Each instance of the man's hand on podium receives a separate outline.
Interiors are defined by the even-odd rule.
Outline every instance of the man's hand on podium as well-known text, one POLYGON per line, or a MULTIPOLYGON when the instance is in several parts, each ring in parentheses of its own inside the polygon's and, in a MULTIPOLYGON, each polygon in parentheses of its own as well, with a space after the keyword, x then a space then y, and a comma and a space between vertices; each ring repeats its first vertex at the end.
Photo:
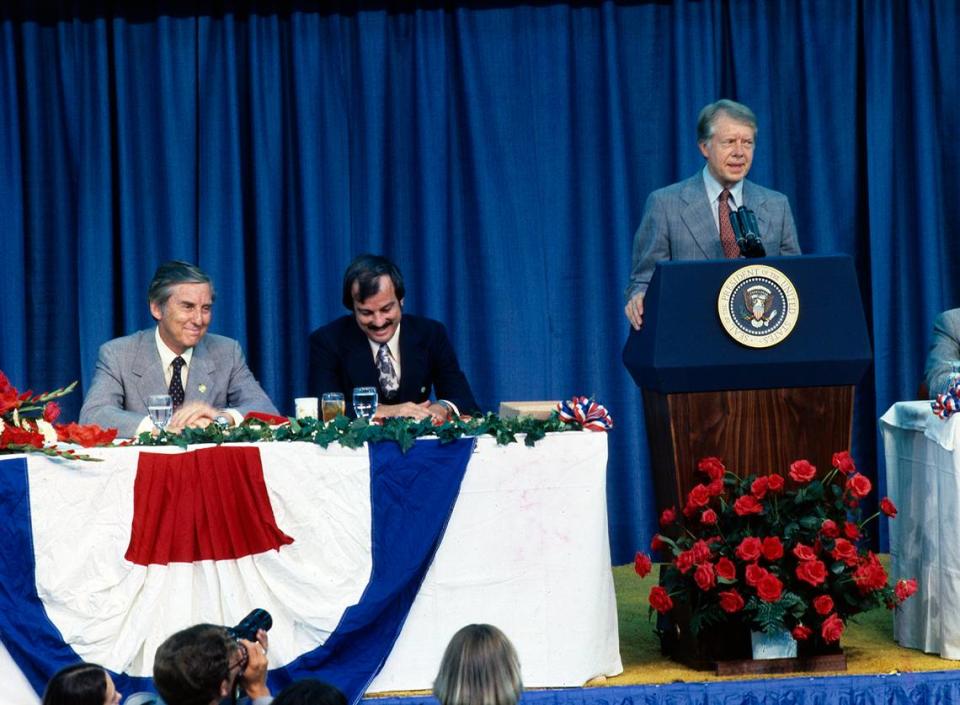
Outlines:
POLYGON ((642 326, 644 293, 642 292, 634 295, 627 303, 625 307, 625 314, 635 330, 640 330, 642 326))

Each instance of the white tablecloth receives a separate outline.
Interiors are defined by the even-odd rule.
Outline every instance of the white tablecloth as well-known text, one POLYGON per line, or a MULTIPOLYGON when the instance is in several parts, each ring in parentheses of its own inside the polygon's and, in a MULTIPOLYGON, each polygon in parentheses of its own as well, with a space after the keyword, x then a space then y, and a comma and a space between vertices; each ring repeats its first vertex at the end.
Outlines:
MULTIPOLYGON (((607 447, 605 434, 583 433, 552 434, 530 449, 521 443, 499 448, 491 437, 479 439, 443 540, 391 655, 368 692, 430 688, 446 643, 457 629, 471 622, 490 622, 504 630, 519 650, 525 686, 577 686, 598 675, 614 675, 622 671, 608 537, 605 488, 607 447)), ((0 644, 0 676, 4 676, 6 704, 36 705, 38 700, 0 644)), ((37 455, 30 458, 30 465, 57 462, 37 455)), ((314 445, 306 455, 318 463, 314 445)))
POLYGON ((892 574, 902 577, 916 577, 920 591, 897 609, 894 619, 895 640, 903 646, 938 654, 947 659, 960 660, 960 454, 960 419, 956 415, 945 421, 934 416, 927 401, 896 403, 879 419, 885 450, 887 490, 898 509, 896 520, 889 522, 892 574))

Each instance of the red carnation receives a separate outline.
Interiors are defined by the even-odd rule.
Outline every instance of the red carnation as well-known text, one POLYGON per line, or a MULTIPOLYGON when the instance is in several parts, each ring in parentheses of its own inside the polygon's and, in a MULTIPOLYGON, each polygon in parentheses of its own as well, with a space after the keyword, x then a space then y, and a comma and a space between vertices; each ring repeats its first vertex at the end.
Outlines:
POLYGON ((43 435, 11 424, 6 424, 0 436, 0 448, 12 445, 25 446, 31 446, 39 449, 43 447, 44 441, 43 435))
POLYGON ((872 487, 870 480, 865 476, 861 474, 856 474, 847 478, 846 489, 856 498, 861 499, 868 495, 872 487))
POLYGON ((803 625, 797 625, 792 631, 792 635, 795 640, 799 641, 806 640, 812 634, 812 630, 808 627, 803 625))
POLYGON ((860 565, 854 572, 852 576, 861 593, 865 594, 881 589, 886 586, 887 580, 887 575, 885 570, 873 552, 868 552, 867 556, 862 559, 860 565))
POLYGON ((753 481, 751 485, 751 493, 757 500, 763 499, 768 490, 768 477, 762 476, 753 481))
POLYGON ((896 584, 894 590, 898 602, 902 602, 917 592, 918 586, 916 579, 901 579, 896 584))
POLYGON ((706 592, 716 586, 716 577, 713 565, 709 561, 698 565, 694 574, 694 579, 700 589, 706 592))
POLYGON ((665 589, 658 585, 652 587, 648 599, 650 604, 657 612, 662 613, 668 612, 673 606, 673 601, 665 589))
POLYGON ((816 612, 821 615, 827 615, 834 609, 834 600, 828 595, 820 595, 813 599, 813 606, 816 612))
POLYGON ((838 538, 835 543, 835 547, 831 553, 834 559, 842 561, 848 565, 855 565, 857 562, 857 553, 856 546, 846 539, 838 538))
POLYGON ((708 508, 709 509, 704 510, 700 518, 701 523, 705 525, 714 525, 717 523, 718 519, 716 512, 712 509, 708 508))
POLYGON ((817 555, 811 548, 803 544, 799 543, 793 548, 793 553, 800 561, 811 561, 816 559, 817 555))
POLYGON ((854 541, 858 539, 860 535, 860 531, 859 527, 854 523, 847 520, 844 524, 844 528, 843 530, 844 534, 849 540, 854 541))
POLYGON ((649 574, 652 569, 652 562, 649 556, 642 552, 637 552, 635 558, 635 572, 642 578, 649 574))
POLYGON ((743 608, 745 603, 743 597, 735 590, 729 590, 718 593, 720 600, 720 607, 726 612, 732 614, 738 612, 743 608))
POLYGON ((845 475, 848 475, 856 471, 855 464, 848 451, 843 451, 832 454, 832 466, 836 468, 845 475))
POLYGON ((725 467, 719 458, 711 456, 701 459, 698 464, 698 469, 709 477, 711 481, 722 480, 725 472, 725 467))
POLYGON ((880 508, 883 513, 887 516, 892 518, 897 516, 897 508, 893 502, 887 497, 883 497, 880 502, 880 508))
POLYGON ((740 516, 744 516, 750 514, 761 514, 763 511, 763 507, 757 499, 751 495, 743 495, 735 500, 733 507, 736 514, 740 516))
POLYGON ((738 546, 735 551, 737 557, 746 562, 757 560, 760 556, 762 551, 762 543, 760 539, 755 537, 745 537, 738 546))
POLYGON ((776 474, 772 474, 767 477, 767 486, 769 491, 778 492, 784 488, 785 482, 783 476, 776 474))
POLYGON ((806 460, 797 460, 791 464, 789 472, 789 477, 797 483, 805 483, 813 480, 816 475, 816 467, 806 460))
POLYGON ((825 519, 821 526, 820 533, 826 538, 836 538, 839 534, 839 529, 836 523, 830 519, 825 519))
POLYGON ((784 552, 780 538, 776 536, 764 538, 762 542, 762 555, 769 561, 773 561, 782 557, 784 552))
POLYGON ((751 563, 746 567, 745 574, 745 579, 748 585, 755 588, 759 582, 770 572, 761 567, 756 563, 751 563))
POLYGON ((821 634, 825 642, 831 643, 839 640, 844 630, 844 623, 836 614, 832 614, 825 619, 821 627, 821 634))
POLYGON ((725 580, 732 581, 736 579, 736 569, 734 564, 728 557, 721 557, 715 565, 715 570, 718 578, 725 580))
POLYGON ((665 527, 675 522, 677 518, 675 506, 662 510, 659 521, 661 527, 665 527))
POLYGON ((796 574, 797 578, 815 587, 823 583, 826 578, 826 568, 824 563, 819 560, 807 560, 801 562, 796 569, 796 574))
POLYGON ((771 573, 767 573, 756 585, 757 595, 762 601, 769 602, 775 602, 780 599, 782 592, 783 585, 779 579, 771 573))

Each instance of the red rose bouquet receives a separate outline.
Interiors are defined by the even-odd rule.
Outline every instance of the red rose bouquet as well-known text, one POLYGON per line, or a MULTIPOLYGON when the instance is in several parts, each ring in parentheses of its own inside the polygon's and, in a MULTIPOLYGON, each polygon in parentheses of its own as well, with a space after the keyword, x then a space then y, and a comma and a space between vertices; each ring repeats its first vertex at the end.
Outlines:
MULTIPOLYGON (((916 580, 901 580, 891 587, 885 569, 874 554, 862 547, 865 525, 880 514, 861 519, 860 501, 872 491, 870 479, 859 473, 847 451, 833 454, 831 470, 820 480, 815 467, 804 459, 792 463, 787 475, 752 475, 741 478, 727 471, 719 458, 704 458, 697 467, 705 479, 692 489, 681 512, 671 507, 660 515, 661 532, 655 536, 651 545, 669 556, 670 562, 649 597, 651 611, 670 612, 681 605, 690 616, 690 630, 695 634, 707 627, 734 622, 768 634, 788 629, 799 642, 812 638, 830 644, 839 640, 849 617, 882 604, 892 609, 916 591, 916 580)), ((652 566, 647 554, 637 553, 636 570, 642 577, 652 566)), ((892 518, 898 510, 887 497, 880 501, 881 512, 892 518)))
POLYGON ((95 425, 82 426, 74 423, 63 425, 54 423, 60 414, 60 408, 54 400, 70 393, 76 387, 76 382, 54 391, 35 395, 29 390, 22 393, 11 385, 5 374, 0 370, 0 454, 35 452, 72 459, 97 460, 89 456, 78 454, 72 449, 62 449, 58 443, 73 443, 88 447, 111 444, 118 433, 115 429, 104 430, 95 425))

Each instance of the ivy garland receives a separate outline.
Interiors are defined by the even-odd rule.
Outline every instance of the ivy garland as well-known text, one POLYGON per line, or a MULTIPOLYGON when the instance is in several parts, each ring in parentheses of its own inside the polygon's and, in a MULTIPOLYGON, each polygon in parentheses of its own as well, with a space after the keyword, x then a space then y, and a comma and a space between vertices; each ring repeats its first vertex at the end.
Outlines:
POLYGON ((429 418, 419 421, 401 418, 389 418, 373 423, 365 419, 355 419, 339 416, 327 424, 313 418, 299 419, 289 418, 288 423, 275 427, 256 419, 247 419, 240 426, 223 429, 214 424, 201 428, 188 428, 177 434, 162 432, 155 436, 143 432, 137 440, 137 445, 150 446, 175 445, 185 449, 188 445, 251 442, 313 442, 325 448, 335 441, 346 448, 358 448, 369 442, 395 441, 404 453, 410 449, 418 438, 434 436, 442 443, 448 443, 465 436, 472 437, 487 435, 494 436, 499 446, 517 442, 517 434, 524 434, 524 444, 532 447, 549 432, 579 431, 584 427, 576 421, 563 421, 555 410, 546 421, 524 416, 504 418, 492 413, 466 420, 454 418, 436 426, 429 418))

